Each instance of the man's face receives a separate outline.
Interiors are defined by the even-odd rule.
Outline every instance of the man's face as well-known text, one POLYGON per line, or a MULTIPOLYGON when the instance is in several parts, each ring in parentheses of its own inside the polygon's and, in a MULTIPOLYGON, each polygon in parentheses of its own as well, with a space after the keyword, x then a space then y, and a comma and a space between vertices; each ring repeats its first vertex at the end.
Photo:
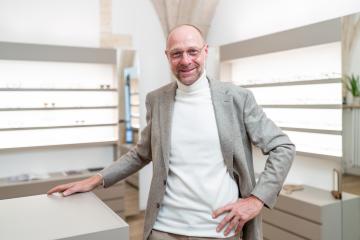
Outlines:
POLYGON ((205 61, 207 56, 208 51, 208 47, 197 30, 190 26, 181 26, 171 32, 168 38, 166 54, 171 68, 172 72, 179 81, 185 85, 190 85, 194 83, 200 77, 204 70, 205 61))

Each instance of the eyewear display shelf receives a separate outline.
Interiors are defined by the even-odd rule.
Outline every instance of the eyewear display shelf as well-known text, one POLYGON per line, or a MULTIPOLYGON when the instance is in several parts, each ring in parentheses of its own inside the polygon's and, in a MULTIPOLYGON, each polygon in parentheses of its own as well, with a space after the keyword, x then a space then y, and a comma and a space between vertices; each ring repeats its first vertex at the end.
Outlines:
MULTIPOLYGON (((47 150, 57 148, 75 147, 110 146, 113 150, 113 160, 117 159, 117 149, 119 145, 119 110, 118 105, 120 105, 117 72, 117 49, 61 46, 34 44, 0 42, 0 66, 4 71, 0 71, 0 92, 2 99, 0 106, 0 152, 21 150, 25 151, 34 149, 47 150)), ((77 174, 67 176, 60 172, 56 173, 48 173, 49 177, 45 179, 13 182, 6 179, 0 179, 0 199, 6 199, 46 193, 51 188, 59 184, 80 180, 95 174, 95 172, 83 171, 77 174)), ((122 217, 124 209, 123 196, 124 196, 123 181, 107 189, 97 189, 93 192, 110 207, 113 211, 122 217)))
POLYGON ((221 78, 236 83, 242 87, 250 89, 254 94, 259 104, 267 114, 281 112, 287 119, 274 119, 279 126, 298 142, 294 141, 297 148, 296 155, 301 156, 331 160, 340 162, 342 158, 342 152, 340 148, 342 130, 341 123, 329 121, 329 124, 318 124, 315 119, 311 125, 308 118, 305 123, 296 118, 289 118, 294 113, 301 115, 300 113, 310 114, 318 110, 328 114, 339 113, 336 119, 341 120, 341 78, 340 69, 333 70, 333 65, 340 68, 340 64, 331 63, 322 63, 323 65, 328 64, 332 67, 325 67, 320 71, 310 70, 303 75, 298 75, 302 66, 297 66, 303 63, 305 67, 309 68, 306 60, 315 47, 321 46, 320 51, 335 55, 340 59, 341 25, 340 18, 330 20, 280 32, 224 45, 220 47, 221 78), (333 140, 331 147, 324 145, 319 146, 315 149, 302 139, 315 137, 325 137, 333 140), (274 64, 275 69, 268 70, 264 64, 276 61, 289 64, 288 68, 274 64), (330 97, 324 97, 317 93, 327 88, 332 93, 330 97), (258 68, 265 67, 266 74, 259 74, 258 68), (255 66, 255 59, 262 63, 255 66), (277 59, 269 59, 268 54, 277 59), (271 92, 272 97, 267 96, 271 92), (239 60, 242 64, 237 65, 239 60), (337 53, 334 49, 338 49, 337 53))

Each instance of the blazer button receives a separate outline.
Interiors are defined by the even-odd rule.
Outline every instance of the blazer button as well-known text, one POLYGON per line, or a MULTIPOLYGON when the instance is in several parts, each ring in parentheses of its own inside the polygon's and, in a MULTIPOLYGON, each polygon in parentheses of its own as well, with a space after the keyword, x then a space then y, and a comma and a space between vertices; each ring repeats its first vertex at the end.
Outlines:
POLYGON ((166 180, 163 180, 164 185, 166 185, 166 180))
POLYGON ((160 208, 160 204, 158 202, 156 206, 158 207, 156 208, 160 208))

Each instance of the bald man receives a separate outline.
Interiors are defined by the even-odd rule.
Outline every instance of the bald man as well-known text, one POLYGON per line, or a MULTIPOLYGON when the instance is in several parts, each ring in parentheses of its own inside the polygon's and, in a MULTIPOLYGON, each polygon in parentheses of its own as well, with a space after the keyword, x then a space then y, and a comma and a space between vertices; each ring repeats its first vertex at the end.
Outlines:
POLYGON ((100 185, 108 187, 132 174, 151 162, 153 163, 153 174, 146 212, 144 231, 144 239, 156 240, 191 239, 235 239, 262 240, 261 218, 259 214, 263 206, 271 208, 275 205, 276 200, 293 160, 295 147, 284 133, 268 118, 257 104, 251 92, 235 85, 208 79, 206 76, 205 63, 208 52, 208 47, 199 29, 190 25, 181 25, 172 30, 167 39, 166 55, 172 72, 177 81, 149 93, 146 98, 147 113, 146 117, 147 123, 136 146, 111 165, 94 176, 82 181, 56 186, 47 193, 61 192, 66 196, 79 192, 89 191, 100 185), (252 155, 252 144, 258 147, 268 156, 264 171, 260 175, 257 182, 255 180, 252 155))

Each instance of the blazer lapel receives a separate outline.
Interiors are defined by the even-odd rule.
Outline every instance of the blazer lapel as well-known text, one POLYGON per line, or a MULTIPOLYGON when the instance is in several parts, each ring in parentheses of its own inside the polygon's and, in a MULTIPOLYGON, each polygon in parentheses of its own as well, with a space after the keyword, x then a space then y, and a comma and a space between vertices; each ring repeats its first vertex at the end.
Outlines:
POLYGON ((160 113, 161 142, 161 146, 165 168, 166 175, 168 174, 169 166, 169 160, 170 152, 171 144, 170 146, 171 140, 171 127, 173 111, 175 99, 176 90, 177 86, 176 87, 176 82, 175 82, 168 87, 161 96, 160 107, 159 105, 160 113))
POLYGON ((211 90, 212 100, 214 108, 215 116, 216 121, 220 140, 221 149, 224 160, 227 167, 231 176, 233 177, 233 142, 234 140, 232 132, 233 130, 233 97, 229 94, 227 94, 226 90, 222 88, 221 82, 216 82, 213 80, 209 80, 211 90))

